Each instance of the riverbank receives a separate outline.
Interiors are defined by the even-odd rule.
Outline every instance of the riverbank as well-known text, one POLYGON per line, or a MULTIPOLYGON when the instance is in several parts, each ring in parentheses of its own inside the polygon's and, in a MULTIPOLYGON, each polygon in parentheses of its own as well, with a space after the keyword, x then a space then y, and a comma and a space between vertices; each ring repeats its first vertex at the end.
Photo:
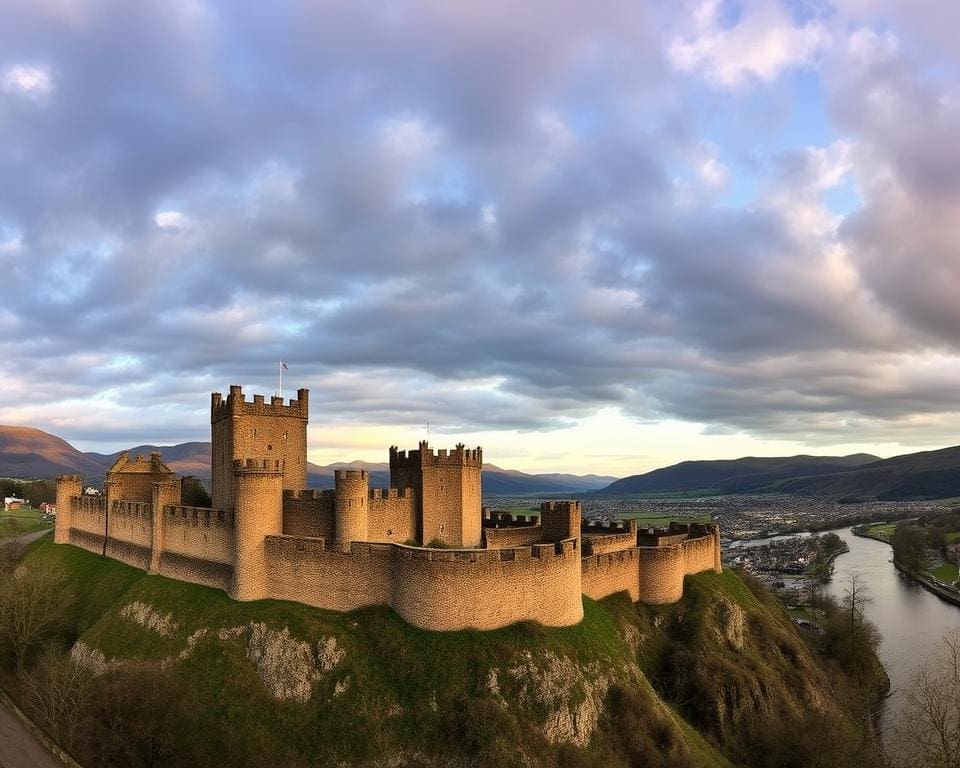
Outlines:
MULTIPOLYGON (((941 599, 953 605, 960 607, 960 593, 956 590, 941 585, 922 574, 902 566, 893 559, 893 564, 896 570, 941 599)), ((889 540, 859 527, 854 527, 850 529, 853 535, 877 541, 885 544, 892 547, 889 540)))

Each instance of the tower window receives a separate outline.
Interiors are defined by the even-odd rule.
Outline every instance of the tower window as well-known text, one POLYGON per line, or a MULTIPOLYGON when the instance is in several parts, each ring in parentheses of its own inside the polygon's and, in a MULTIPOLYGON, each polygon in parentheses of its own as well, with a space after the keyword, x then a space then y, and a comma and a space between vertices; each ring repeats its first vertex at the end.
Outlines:
POLYGON ((270 451, 272 451, 272 444, 268 444, 267 446, 267 450, 270 451))

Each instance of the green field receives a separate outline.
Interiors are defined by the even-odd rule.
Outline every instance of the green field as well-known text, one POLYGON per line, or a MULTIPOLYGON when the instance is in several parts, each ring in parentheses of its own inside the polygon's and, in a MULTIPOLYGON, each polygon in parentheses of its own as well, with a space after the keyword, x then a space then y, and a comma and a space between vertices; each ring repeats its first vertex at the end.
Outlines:
POLYGON ((894 523, 877 523, 871 525, 866 529, 869 534, 883 539, 889 542, 892 537, 897 524, 894 523))
POLYGON ((639 527, 666 527, 671 521, 684 522, 710 522, 711 519, 709 515, 702 515, 682 516, 678 515, 664 516, 653 513, 645 513, 623 512, 618 515, 618 518, 624 520, 637 520, 639 527))
POLYGON ((31 508, 23 508, 17 510, 0 512, 0 538, 7 538, 53 527, 53 524, 44 520, 39 510, 31 508))
POLYGON ((958 567, 951 563, 946 563, 935 570, 929 571, 930 575, 947 584, 953 584, 958 578, 958 567))
POLYGON ((952 543, 960 539, 960 531, 955 531, 944 534, 944 539, 947 544, 952 543))

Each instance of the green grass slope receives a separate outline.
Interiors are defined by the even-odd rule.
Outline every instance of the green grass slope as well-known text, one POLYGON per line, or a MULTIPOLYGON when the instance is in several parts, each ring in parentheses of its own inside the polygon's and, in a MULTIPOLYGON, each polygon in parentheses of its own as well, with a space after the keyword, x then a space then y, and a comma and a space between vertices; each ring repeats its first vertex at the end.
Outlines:
MULTIPOLYGON (((96 686, 108 692, 126 681, 144 680, 117 707, 89 704, 87 729, 105 728, 89 719, 110 720, 109 730, 118 741, 146 738, 132 723, 150 721, 176 746, 163 754, 162 765, 680 766, 764 765, 750 757, 756 741, 749 731, 768 733, 763 724, 802 723, 811 711, 854 731, 853 719, 834 695, 833 684, 778 604, 759 601, 735 574, 703 574, 687 579, 685 599, 672 607, 633 606, 623 594, 599 602, 584 599, 585 620, 571 628, 545 628, 527 623, 491 632, 425 632, 404 623, 388 609, 372 608, 343 615, 276 600, 239 604, 221 592, 154 576, 69 546, 41 540, 28 551, 22 567, 62 569, 71 587, 64 593, 63 647, 97 673, 96 686)), ((111 765, 102 747, 104 737, 78 737, 74 752, 87 765, 111 765)), ((137 763, 128 755, 112 764, 156 764, 156 750, 137 763)))

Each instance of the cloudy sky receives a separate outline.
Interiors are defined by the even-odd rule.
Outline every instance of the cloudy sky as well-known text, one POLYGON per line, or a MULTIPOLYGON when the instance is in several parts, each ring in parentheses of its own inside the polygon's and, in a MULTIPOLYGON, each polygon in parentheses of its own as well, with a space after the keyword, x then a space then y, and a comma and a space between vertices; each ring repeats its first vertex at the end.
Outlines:
POLYGON ((276 388, 277 360, 287 360, 284 389, 311 388, 311 460, 385 459, 387 444, 414 445, 430 423, 433 444, 482 443, 488 460, 510 468, 628 474, 685 459, 867 450, 883 455, 960 443, 960 2, 953 0, 769 0, 668 2, 555 0, 274 2, 1 0, 0 22, 0 423, 40 426, 89 451, 208 438, 209 393, 236 384, 268 394, 276 388))

